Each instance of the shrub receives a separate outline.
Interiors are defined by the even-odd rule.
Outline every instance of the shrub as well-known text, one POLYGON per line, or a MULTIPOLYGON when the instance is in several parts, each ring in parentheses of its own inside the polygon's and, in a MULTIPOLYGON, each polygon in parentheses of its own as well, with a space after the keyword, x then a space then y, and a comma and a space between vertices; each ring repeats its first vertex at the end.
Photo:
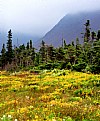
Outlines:
POLYGON ((81 71, 86 68, 86 63, 84 61, 83 63, 79 63, 72 66, 72 70, 81 71))
POLYGON ((96 73, 94 74, 99 73, 100 73, 100 66, 96 65, 91 65, 90 68, 90 72, 92 73, 96 73))
POLYGON ((49 69, 48 70, 52 69, 52 63, 48 63, 45 65, 45 69, 49 69))
POLYGON ((60 67, 60 69, 66 69, 67 65, 67 63, 65 62, 61 62, 60 67))
POLYGON ((72 67, 71 63, 70 62, 66 65, 67 69, 71 69, 72 67))

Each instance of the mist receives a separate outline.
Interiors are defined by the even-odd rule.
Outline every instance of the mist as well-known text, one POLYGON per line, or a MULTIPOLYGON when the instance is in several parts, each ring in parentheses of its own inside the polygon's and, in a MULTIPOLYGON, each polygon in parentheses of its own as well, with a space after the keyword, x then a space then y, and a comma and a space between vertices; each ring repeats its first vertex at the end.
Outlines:
POLYGON ((21 33, 37 36, 42 36, 51 29, 54 25, 58 23, 61 18, 67 14, 72 14, 84 11, 90 11, 99 10, 100 1, 96 0, 58 0, 8 0, 0 0, 0 29, 1 33, 3 31, 7 32, 10 29, 12 29, 14 33, 21 33))

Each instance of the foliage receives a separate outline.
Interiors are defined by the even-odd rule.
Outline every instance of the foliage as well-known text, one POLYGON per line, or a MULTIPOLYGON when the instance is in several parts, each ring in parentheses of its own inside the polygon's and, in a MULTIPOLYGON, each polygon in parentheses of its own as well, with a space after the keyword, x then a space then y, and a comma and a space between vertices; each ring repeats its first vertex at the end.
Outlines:
POLYGON ((84 62, 82 63, 81 63, 73 65, 72 69, 73 67, 73 71, 74 70, 81 72, 82 70, 86 68, 86 63, 84 62))

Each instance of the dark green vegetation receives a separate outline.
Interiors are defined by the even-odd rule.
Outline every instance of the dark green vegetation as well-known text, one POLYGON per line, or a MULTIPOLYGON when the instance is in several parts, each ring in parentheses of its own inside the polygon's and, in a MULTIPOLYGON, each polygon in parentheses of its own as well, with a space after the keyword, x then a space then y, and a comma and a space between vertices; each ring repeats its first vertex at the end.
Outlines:
POLYGON ((33 47, 32 40, 29 41, 26 46, 24 44, 17 47, 12 47, 12 34, 11 29, 8 33, 7 47, 5 49, 5 45, 3 43, 0 59, 0 63, 1 69, 12 70, 29 69, 35 67, 33 68, 40 69, 52 69, 56 68, 63 69, 69 69, 79 71, 96 73, 100 73, 100 33, 99 29, 97 33, 93 31, 92 33, 90 30, 90 22, 88 19, 87 22, 83 25, 85 25, 85 32, 83 33, 84 43, 81 42, 77 37, 76 42, 77 43, 71 42, 71 44, 66 45, 66 40, 62 39, 62 44, 61 46, 56 48, 51 45, 46 45, 46 44, 42 39, 41 45, 39 51, 38 50, 37 52, 35 47, 33 47))

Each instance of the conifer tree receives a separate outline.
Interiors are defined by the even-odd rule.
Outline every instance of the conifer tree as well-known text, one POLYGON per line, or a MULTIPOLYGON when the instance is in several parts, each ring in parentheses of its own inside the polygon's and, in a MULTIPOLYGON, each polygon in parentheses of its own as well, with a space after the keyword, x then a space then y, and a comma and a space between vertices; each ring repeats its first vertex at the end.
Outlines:
POLYGON ((64 41, 64 48, 65 50, 67 45, 65 39, 64 41))
POLYGON ((5 44, 3 44, 1 52, 1 59, 2 69, 5 67, 6 63, 6 53, 5 44))
POLYGON ((45 55, 46 50, 45 46, 45 42, 42 40, 41 46, 39 51, 40 53, 42 63, 43 62, 45 62, 46 54, 45 55))
POLYGON ((93 58, 92 56, 92 61, 91 68, 92 66, 91 71, 94 73, 100 73, 100 40, 96 40, 93 44, 92 52, 93 58))
POLYGON ((97 40, 99 40, 100 38, 100 30, 98 30, 97 36, 97 40))
POLYGON ((74 45, 73 41, 72 44, 68 46, 68 51, 67 49, 68 55, 68 57, 71 64, 75 64, 76 54, 76 49, 75 51, 76 47, 74 45))
POLYGON ((30 47, 29 45, 29 42, 27 42, 27 46, 26 47, 28 51, 30 47))
POLYGON ((56 53, 57 51, 56 55, 56 59, 59 61, 60 61, 64 60, 65 56, 63 55, 65 55, 63 47, 60 47, 56 49, 56 53))
POLYGON ((35 65, 38 66, 40 62, 40 56, 39 58, 40 55, 41 54, 37 52, 35 58, 35 65))
POLYGON ((35 54, 36 56, 35 50, 34 46, 31 50, 31 54, 32 52, 31 57, 33 63, 34 65, 35 59, 35 54))
POLYGON ((55 51, 53 46, 51 45, 49 46, 48 47, 48 56, 49 60, 53 61, 54 63, 55 57, 55 51))
POLYGON ((93 32, 91 32, 91 38, 93 42, 95 38, 96 40, 96 34, 93 30, 93 32))
POLYGON ((11 28, 8 32, 8 36, 7 45, 7 60, 10 65, 11 63, 13 58, 13 54, 12 43, 12 35, 11 28))
POLYGON ((30 40, 30 49, 32 49, 32 40, 30 40))
POLYGON ((90 38, 90 21, 88 19, 87 22, 83 25, 85 25, 85 31, 84 38, 84 42, 89 42, 90 38))

